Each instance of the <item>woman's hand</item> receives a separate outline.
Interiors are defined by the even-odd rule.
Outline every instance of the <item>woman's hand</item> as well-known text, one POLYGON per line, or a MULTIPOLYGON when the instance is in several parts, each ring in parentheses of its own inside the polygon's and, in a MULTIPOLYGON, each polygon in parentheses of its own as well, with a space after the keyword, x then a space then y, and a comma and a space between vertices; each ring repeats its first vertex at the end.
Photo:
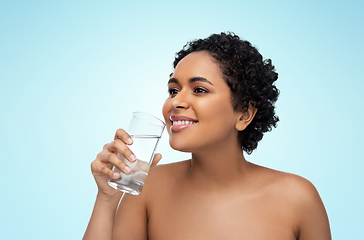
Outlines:
MULTIPOLYGON (((118 169, 124 173, 129 174, 131 173, 131 169, 119 158, 117 154, 126 158, 128 161, 133 162, 136 160, 134 153, 129 149, 127 145, 131 145, 133 142, 131 137, 126 131, 122 129, 118 129, 115 134, 114 141, 104 145, 103 150, 98 154, 96 158, 91 164, 91 170, 97 184, 99 193, 103 196, 108 197, 112 197, 120 193, 120 191, 116 190, 108 185, 109 178, 116 179, 120 178, 120 174, 112 170, 112 166, 116 166, 118 169)), ((153 167, 159 162, 161 158, 161 154, 155 154, 152 164, 153 167)))

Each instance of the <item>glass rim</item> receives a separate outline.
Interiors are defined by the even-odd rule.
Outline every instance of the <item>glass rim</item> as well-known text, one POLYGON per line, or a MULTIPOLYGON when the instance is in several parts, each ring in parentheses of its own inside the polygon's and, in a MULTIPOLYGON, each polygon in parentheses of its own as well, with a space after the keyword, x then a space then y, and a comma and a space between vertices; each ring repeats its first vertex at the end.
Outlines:
POLYGON ((147 122, 141 118, 136 115, 140 114, 147 115, 147 116, 152 118, 153 119, 157 120, 163 125, 159 125, 154 123, 149 123, 148 121, 148 124, 164 128, 166 125, 166 123, 157 117, 153 115, 146 112, 139 111, 135 111, 131 114, 133 114, 133 117, 135 117, 145 122, 147 122))

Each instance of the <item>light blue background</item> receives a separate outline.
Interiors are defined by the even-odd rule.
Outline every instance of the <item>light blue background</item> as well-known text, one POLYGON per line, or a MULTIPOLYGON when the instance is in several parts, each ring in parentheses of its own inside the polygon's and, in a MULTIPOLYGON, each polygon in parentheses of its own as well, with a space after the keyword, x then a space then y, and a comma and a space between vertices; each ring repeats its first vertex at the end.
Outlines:
MULTIPOLYGON (((90 171, 90 165, 104 144, 111 141, 117 128, 126 127, 134 110, 145 111, 161 117, 161 107, 167 95, 167 82, 175 54, 187 41, 223 31, 232 31, 253 43, 265 58, 271 58, 279 74, 277 85, 281 92, 276 110, 281 120, 277 128, 265 136, 258 148, 248 159, 258 164, 303 176, 315 184, 327 208, 334 239, 358 239, 362 238, 363 214, 363 160, 362 153, 364 84, 363 80, 364 4, 360 1, 306 1, 190 1, 33 1, 1 0, 0 5, 0 153, 1 162, 0 239, 80 239, 88 223, 96 193, 96 186, 90 171)), ((163 154, 162 164, 184 159, 189 155, 171 151, 166 134, 158 150, 163 154)))

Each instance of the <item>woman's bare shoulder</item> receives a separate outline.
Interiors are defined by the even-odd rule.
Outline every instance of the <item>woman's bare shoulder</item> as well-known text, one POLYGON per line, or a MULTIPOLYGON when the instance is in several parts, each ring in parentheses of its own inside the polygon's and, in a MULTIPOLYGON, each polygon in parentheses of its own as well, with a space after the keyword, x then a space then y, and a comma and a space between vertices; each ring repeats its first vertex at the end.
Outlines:
POLYGON ((268 197, 273 200, 274 199, 276 200, 275 203, 284 205, 287 209, 289 208, 297 213, 299 212, 300 214, 306 211, 314 206, 318 208, 323 208, 323 204, 319 194, 315 186, 310 181, 303 177, 295 174, 275 170, 257 165, 253 165, 253 173, 254 173, 252 178, 255 185, 255 189, 259 189, 262 196, 268 197))
POLYGON ((150 170, 149 175, 157 177, 157 176, 162 177, 165 175, 167 176, 171 175, 175 175, 189 170, 191 165, 191 161, 189 160, 183 160, 185 161, 181 161, 170 163, 164 164, 160 164, 154 167, 150 170))
POLYGON ((268 193, 269 197, 276 207, 281 209, 294 216, 295 227, 300 236, 300 239, 331 239, 329 223, 325 208, 320 196, 315 186, 307 179, 301 176, 290 173, 275 170, 255 165, 257 176, 264 179, 261 184, 265 186, 265 193, 268 193))
POLYGON ((305 178, 301 176, 294 174, 285 172, 275 171, 276 177, 275 188, 279 194, 283 197, 288 204, 289 202, 299 214, 300 216, 309 215, 315 215, 320 211, 323 215, 327 215, 322 201, 318 191, 312 182, 305 178), (315 211, 311 210, 315 209, 315 211))
POLYGON ((273 188, 280 189, 280 193, 286 192, 290 194, 288 195, 303 197, 301 196, 316 195, 317 191, 314 185, 310 181, 303 177, 295 174, 276 170, 261 166, 253 164, 255 174, 255 178, 260 179, 261 183, 265 185, 273 188))
POLYGON ((150 169, 148 176, 145 182, 145 188, 148 188, 154 191, 161 188, 161 187, 165 188, 171 186, 180 180, 183 176, 183 175, 187 173, 190 168, 190 160, 184 160, 186 161, 173 162, 175 163, 161 164, 156 166, 150 169))

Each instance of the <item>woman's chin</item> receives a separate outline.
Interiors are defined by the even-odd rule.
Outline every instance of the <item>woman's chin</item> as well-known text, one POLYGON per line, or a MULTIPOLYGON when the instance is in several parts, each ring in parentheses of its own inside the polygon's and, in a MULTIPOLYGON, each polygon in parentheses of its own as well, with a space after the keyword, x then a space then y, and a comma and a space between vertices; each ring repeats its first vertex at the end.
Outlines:
POLYGON ((177 150, 175 151, 185 152, 187 153, 192 152, 192 149, 184 144, 180 143, 177 143, 170 141, 170 143, 169 143, 172 149, 177 150))

